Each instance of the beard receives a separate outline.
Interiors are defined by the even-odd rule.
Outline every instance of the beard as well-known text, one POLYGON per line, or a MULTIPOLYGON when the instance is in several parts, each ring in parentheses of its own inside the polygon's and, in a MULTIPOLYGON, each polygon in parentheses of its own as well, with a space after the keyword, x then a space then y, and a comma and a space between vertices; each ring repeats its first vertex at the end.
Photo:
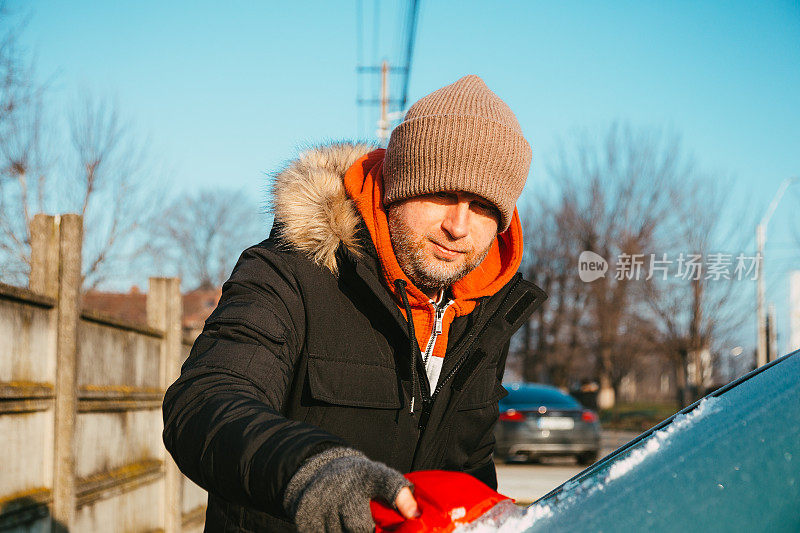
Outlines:
MULTIPOLYGON (((431 241, 446 244, 453 241, 442 234, 430 234, 422 235, 417 233, 408 226, 404 222, 390 206, 387 213, 390 237, 395 256, 402 270, 417 287, 424 292, 433 292, 450 287, 456 282, 478 267, 485 258, 491 248, 491 242, 485 249, 477 250, 472 246, 455 261, 445 261, 433 256, 426 248, 426 244, 431 241)), ((458 249, 463 250, 465 246, 461 245, 458 249)))

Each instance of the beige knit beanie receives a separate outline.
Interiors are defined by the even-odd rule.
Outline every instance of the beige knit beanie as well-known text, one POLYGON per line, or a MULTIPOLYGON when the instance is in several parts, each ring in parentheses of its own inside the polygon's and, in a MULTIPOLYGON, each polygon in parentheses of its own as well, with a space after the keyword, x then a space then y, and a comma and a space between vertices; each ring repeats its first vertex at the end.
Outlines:
POLYGON ((497 231, 502 232, 509 226, 516 202, 523 189, 529 171, 532 155, 530 146, 523 136, 519 123, 510 108, 476 75, 468 75, 424 97, 411 106, 403 120, 392 132, 385 155, 383 171, 384 181, 384 205, 420 195, 444 191, 464 191, 478 195, 493 203, 502 215, 497 231))

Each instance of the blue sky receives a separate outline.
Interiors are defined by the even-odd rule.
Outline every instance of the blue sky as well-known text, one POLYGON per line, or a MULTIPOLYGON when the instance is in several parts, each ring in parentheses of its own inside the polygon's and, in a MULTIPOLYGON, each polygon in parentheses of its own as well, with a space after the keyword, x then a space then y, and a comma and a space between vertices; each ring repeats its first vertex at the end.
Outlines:
MULTIPOLYGON (((410 86, 411 102, 467 73, 479 74, 514 110, 534 150, 534 163, 526 192, 541 187, 558 144, 580 131, 601 134, 614 120, 680 134, 684 146, 704 169, 735 180, 732 203, 762 210, 785 177, 800 175, 800 4, 793 1, 751 2, 546 2, 542 1, 454 2, 422 0, 410 86)), ((39 75, 51 79, 55 101, 72 98, 83 90, 116 100, 121 110, 151 142, 152 151, 163 163, 176 190, 217 185, 242 189, 262 200, 266 173, 275 170, 303 144, 372 134, 359 122, 356 101, 356 1, 328 2, 105 2, 36 0, 11 4, 30 14, 24 41, 36 58, 39 75)), ((783 341, 787 336, 787 270, 800 267, 800 256, 788 226, 799 226, 800 184, 787 194, 770 226, 767 265, 768 297, 778 305, 783 341)), ((387 19, 378 27, 381 40, 393 40, 398 21, 387 19)), ((737 219, 736 207, 719 215, 737 219)), ((390 15, 392 3, 386 3, 384 13, 390 15)))

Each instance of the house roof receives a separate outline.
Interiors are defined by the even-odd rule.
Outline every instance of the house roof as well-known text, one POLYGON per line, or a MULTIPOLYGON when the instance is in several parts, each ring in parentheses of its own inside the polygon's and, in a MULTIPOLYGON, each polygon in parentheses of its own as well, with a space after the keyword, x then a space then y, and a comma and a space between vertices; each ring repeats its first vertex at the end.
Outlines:
MULTIPOLYGON (((83 294, 83 308, 95 311, 116 318, 130 322, 145 325, 147 321, 146 312, 146 301, 147 295, 135 286, 127 293, 106 292, 91 290, 83 294)), ((184 329, 198 329, 202 327, 206 319, 215 308, 221 295, 221 288, 199 289, 182 294, 182 325, 184 329)))

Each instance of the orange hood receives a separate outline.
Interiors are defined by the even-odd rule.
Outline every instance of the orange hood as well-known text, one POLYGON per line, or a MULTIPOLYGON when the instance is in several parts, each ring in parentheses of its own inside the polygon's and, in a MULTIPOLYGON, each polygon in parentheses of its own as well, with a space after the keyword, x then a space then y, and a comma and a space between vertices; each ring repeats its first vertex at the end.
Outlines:
MULTIPOLYGON (((347 194, 354 202, 366 225, 377 250, 385 286, 394 296, 402 312, 406 314, 394 283, 398 279, 404 280, 413 318, 416 336, 421 350, 424 351, 433 328, 433 309, 427 296, 413 284, 399 266, 391 244, 386 213, 383 204, 383 183, 382 172, 385 149, 378 149, 366 154, 349 167, 344 176, 344 184, 347 194)), ((444 357, 446 349, 449 326, 455 317, 465 315, 473 311, 479 298, 495 294, 513 277, 521 263, 523 248, 522 230, 516 208, 509 228, 498 235, 484 261, 475 269, 451 287, 454 303, 448 307, 443 319, 442 332, 436 343, 433 356, 444 357)))

